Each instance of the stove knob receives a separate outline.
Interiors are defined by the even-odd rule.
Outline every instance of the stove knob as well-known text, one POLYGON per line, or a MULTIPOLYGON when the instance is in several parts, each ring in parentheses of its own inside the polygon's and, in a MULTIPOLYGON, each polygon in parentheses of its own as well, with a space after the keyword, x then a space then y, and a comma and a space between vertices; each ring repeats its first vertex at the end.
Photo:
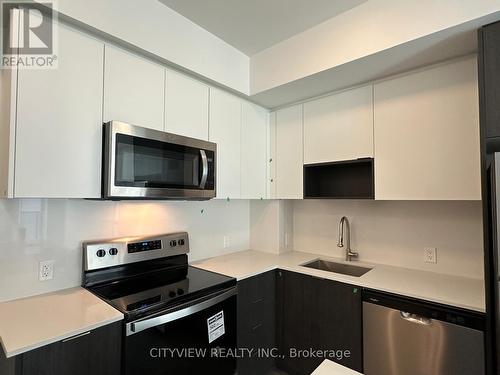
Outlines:
POLYGON ((179 295, 183 295, 184 294, 184 290, 180 288, 178 289, 177 290, 177 294, 179 295))
POLYGON ((185 243, 184 239, 180 239, 179 241, 178 239, 178 244, 181 246, 183 246, 185 243))
POLYGON ((109 250, 109 254, 115 256, 113 255, 117 255, 118 251, 118 249, 116 248, 110 248, 109 250))
POLYGON ((177 241, 175 240, 171 240, 170 243, 170 247, 174 247, 177 246, 177 241))
POLYGON ((100 258, 105 256, 106 255, 106 251, 102 249, 99 249, 96 253, 97 257, 101 257, 100 258))
POLYGON ((174 291, 170 291, 168 295, 169 295, 170 298, 172 298, 176 296, 176 293, 174 291))

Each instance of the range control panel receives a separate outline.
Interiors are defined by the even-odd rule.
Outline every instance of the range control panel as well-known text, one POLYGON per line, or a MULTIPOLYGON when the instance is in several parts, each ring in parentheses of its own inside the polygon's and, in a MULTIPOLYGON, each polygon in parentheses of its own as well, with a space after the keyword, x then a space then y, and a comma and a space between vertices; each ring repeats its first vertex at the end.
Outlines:
POLYGON ((144 241, 140 242, 130 243, 127 245, 128 253, 134 253, 138 252, 154 250, 161 249, 162 247, 162 241, 160 240, 152 240, 150 241, 144 241))
POLYGON ((120 238, 98 241, 88 241, 83 243, 84 269, 86 271, 117 266, 125 264, 189 253, 189 241, 187 232, 178 232, 175 233, 144 237, 130 237, 120 238))

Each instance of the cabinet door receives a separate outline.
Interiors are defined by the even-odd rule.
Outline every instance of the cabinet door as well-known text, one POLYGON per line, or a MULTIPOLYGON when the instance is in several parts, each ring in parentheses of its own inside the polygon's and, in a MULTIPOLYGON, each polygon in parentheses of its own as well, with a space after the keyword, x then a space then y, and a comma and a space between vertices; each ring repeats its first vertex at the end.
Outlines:
POLYGON ((309 164, 357 159, 360 158, 373 157, 373 108, 372 85, 370 85, 311 101, 304 104, 304 163, 309 164))
POLYGON ((277 288, 277 340, 279 352, 282 357, 277 358, 277 366, 291 375, 309 375, 315 368, 316 361, 308 357, 302 356, 298 357, 293 355, 299 350, 308 350, 313 347, 314 343, 311 334, 312 322, 314 318, 311 314, 315 308, 315 302, 313 281, 312 277, 292 272, 282 271, 278 271, 277 288))
POLYGON ((267 140, 269 117, 269 112, 265 109, 256 105, 243 101, 242 106, 241 153, 241 197, 244 199, 257 199, 266 198, 267 160, 267 140))
POLYGON ((279 351, 285 356, 277 360, 277 366, 293 375, 308 375, 327 358, 357 371, 362 371, 362 311, 361 292, 357 287, 329 280, 321 279, 306 275, 279 270, 277 281, 277 339, 279 351), (300 354, 298 350, 308 353, 310 349, 324 352, 324 356, 315 357, 300 354))
POLYGON ((22 365, 22 375, 85 375, 94 374, 119 375, 121 367, 121 321, 107 326, 93 330, 86 334, 45 346, 23 354, 22 365))
POLYGON ((276 146, 275 150, 276 158, 276 167, 275 174, 276 178, 275 185, 277 199, 303 199, 303 138, 302 115, 302 104, 276 111, 276 146))
POLYGON ((172 133, 204 140, 208 140, 209 104, 209 88, 202 83, 178 73, 168 70, 166 72, 166 101, 165 105, 166 131, 172 133))
POLYGON ((241 168, 241 150, 240 145, 241 141, 240 137, 241 133, 241 101, 237 98, 233 96, 216 89, 211 89, 210 98, 210 120, 209 137, 210 141, 217 143, 217 198, 223 199, 230 198, 240 198, 241 194, 240 188, 241 168))
POLYGON ((269 351, 275 347, 275 291, 276 287, 275 282, 276 271, 271 271, 260 275, 242 280, 238 282, 238 348, 248 348, 254 350, 254 356, 242 358, 238 360, 238 375, 265 375, 274 364, 274 359, 270 356, 257 356, 256 351, 260 349, 269 351))
POLYGON ((49 70, 23 69, 18 71, 16 140, 15 157, 15 178, 14 197, 79 198, 99 198, 101 194, 102 107, 103 57, 103 44, 77 31, 58 24, 58 68, 49 70))
POLYGON ((375 198, 383 200, 480 200, 479 112, 478 107, 477 66, 475 57, 436 67, 392 79, 376 84, 374 88, 375 171, 375 198))
MULTIPOLYGON (((362 347, 362 306, 361 291, 358 287, 329 280, 312 278, 315 303, 310 315, 313 317, 311 327, 313 348, 323 350, 338 350, 344 353, 330 359, 342 365, 362 373, 362 362, 363 358, 362 347)), ((319 366, 324 359, 317 358, 313 367, 319 366)))
POLYGON ((121 121, 135 125, 164 131, 164 102, 165 68, 140 57, 106 44, 105 51, 104 78, 104 122, 115 120, 121 121))

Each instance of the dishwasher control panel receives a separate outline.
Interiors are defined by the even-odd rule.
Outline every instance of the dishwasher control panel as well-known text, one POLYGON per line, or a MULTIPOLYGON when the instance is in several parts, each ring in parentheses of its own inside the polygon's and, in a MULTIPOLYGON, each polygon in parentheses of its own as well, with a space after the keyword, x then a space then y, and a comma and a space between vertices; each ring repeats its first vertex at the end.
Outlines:
POLYGON ((400 311, 402 317, 418 319, 422 321, 431 319, 445 322, 478 330, 484 331, 485 327, 485 319, 483 314, 454 307, 421 300, 413 298, 388 293, 384 293, 366 288, 363 292, 363 301, 386 307, 400 311))

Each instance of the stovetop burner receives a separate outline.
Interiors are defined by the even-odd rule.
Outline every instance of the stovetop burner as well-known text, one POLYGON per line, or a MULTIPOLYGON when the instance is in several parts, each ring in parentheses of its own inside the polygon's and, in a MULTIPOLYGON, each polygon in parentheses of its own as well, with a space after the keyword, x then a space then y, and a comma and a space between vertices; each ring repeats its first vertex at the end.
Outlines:
POLYGON ((162 271, 171 275, 165 275, 166 284, 158 285, 158 275, 150 275, 143 277, 139 277, 87 288, 126 315, 126 320, 131 320, 182 304, 204 295, 222 290, 235 285, 236 281, 232 278, 190 266, 180 269, 162 271), (173 273, 180 277, 175 280, 170 279, 173 273))
POLYGON ((113 306, 124 314, 126 321, 137 319, 159 312, 207 295, 235 286, 236 279, 194 267, 188 266, 187 257, 178 247, 184 247, 184 251, 188 252, 188 243, 187 232, 156 237, 135 239, 114 240, 100 241, 84 243, 84 263, 88 269, 84 269, 83 286, 113 306), (176 251, 169 251, 174 247, 176 251))

